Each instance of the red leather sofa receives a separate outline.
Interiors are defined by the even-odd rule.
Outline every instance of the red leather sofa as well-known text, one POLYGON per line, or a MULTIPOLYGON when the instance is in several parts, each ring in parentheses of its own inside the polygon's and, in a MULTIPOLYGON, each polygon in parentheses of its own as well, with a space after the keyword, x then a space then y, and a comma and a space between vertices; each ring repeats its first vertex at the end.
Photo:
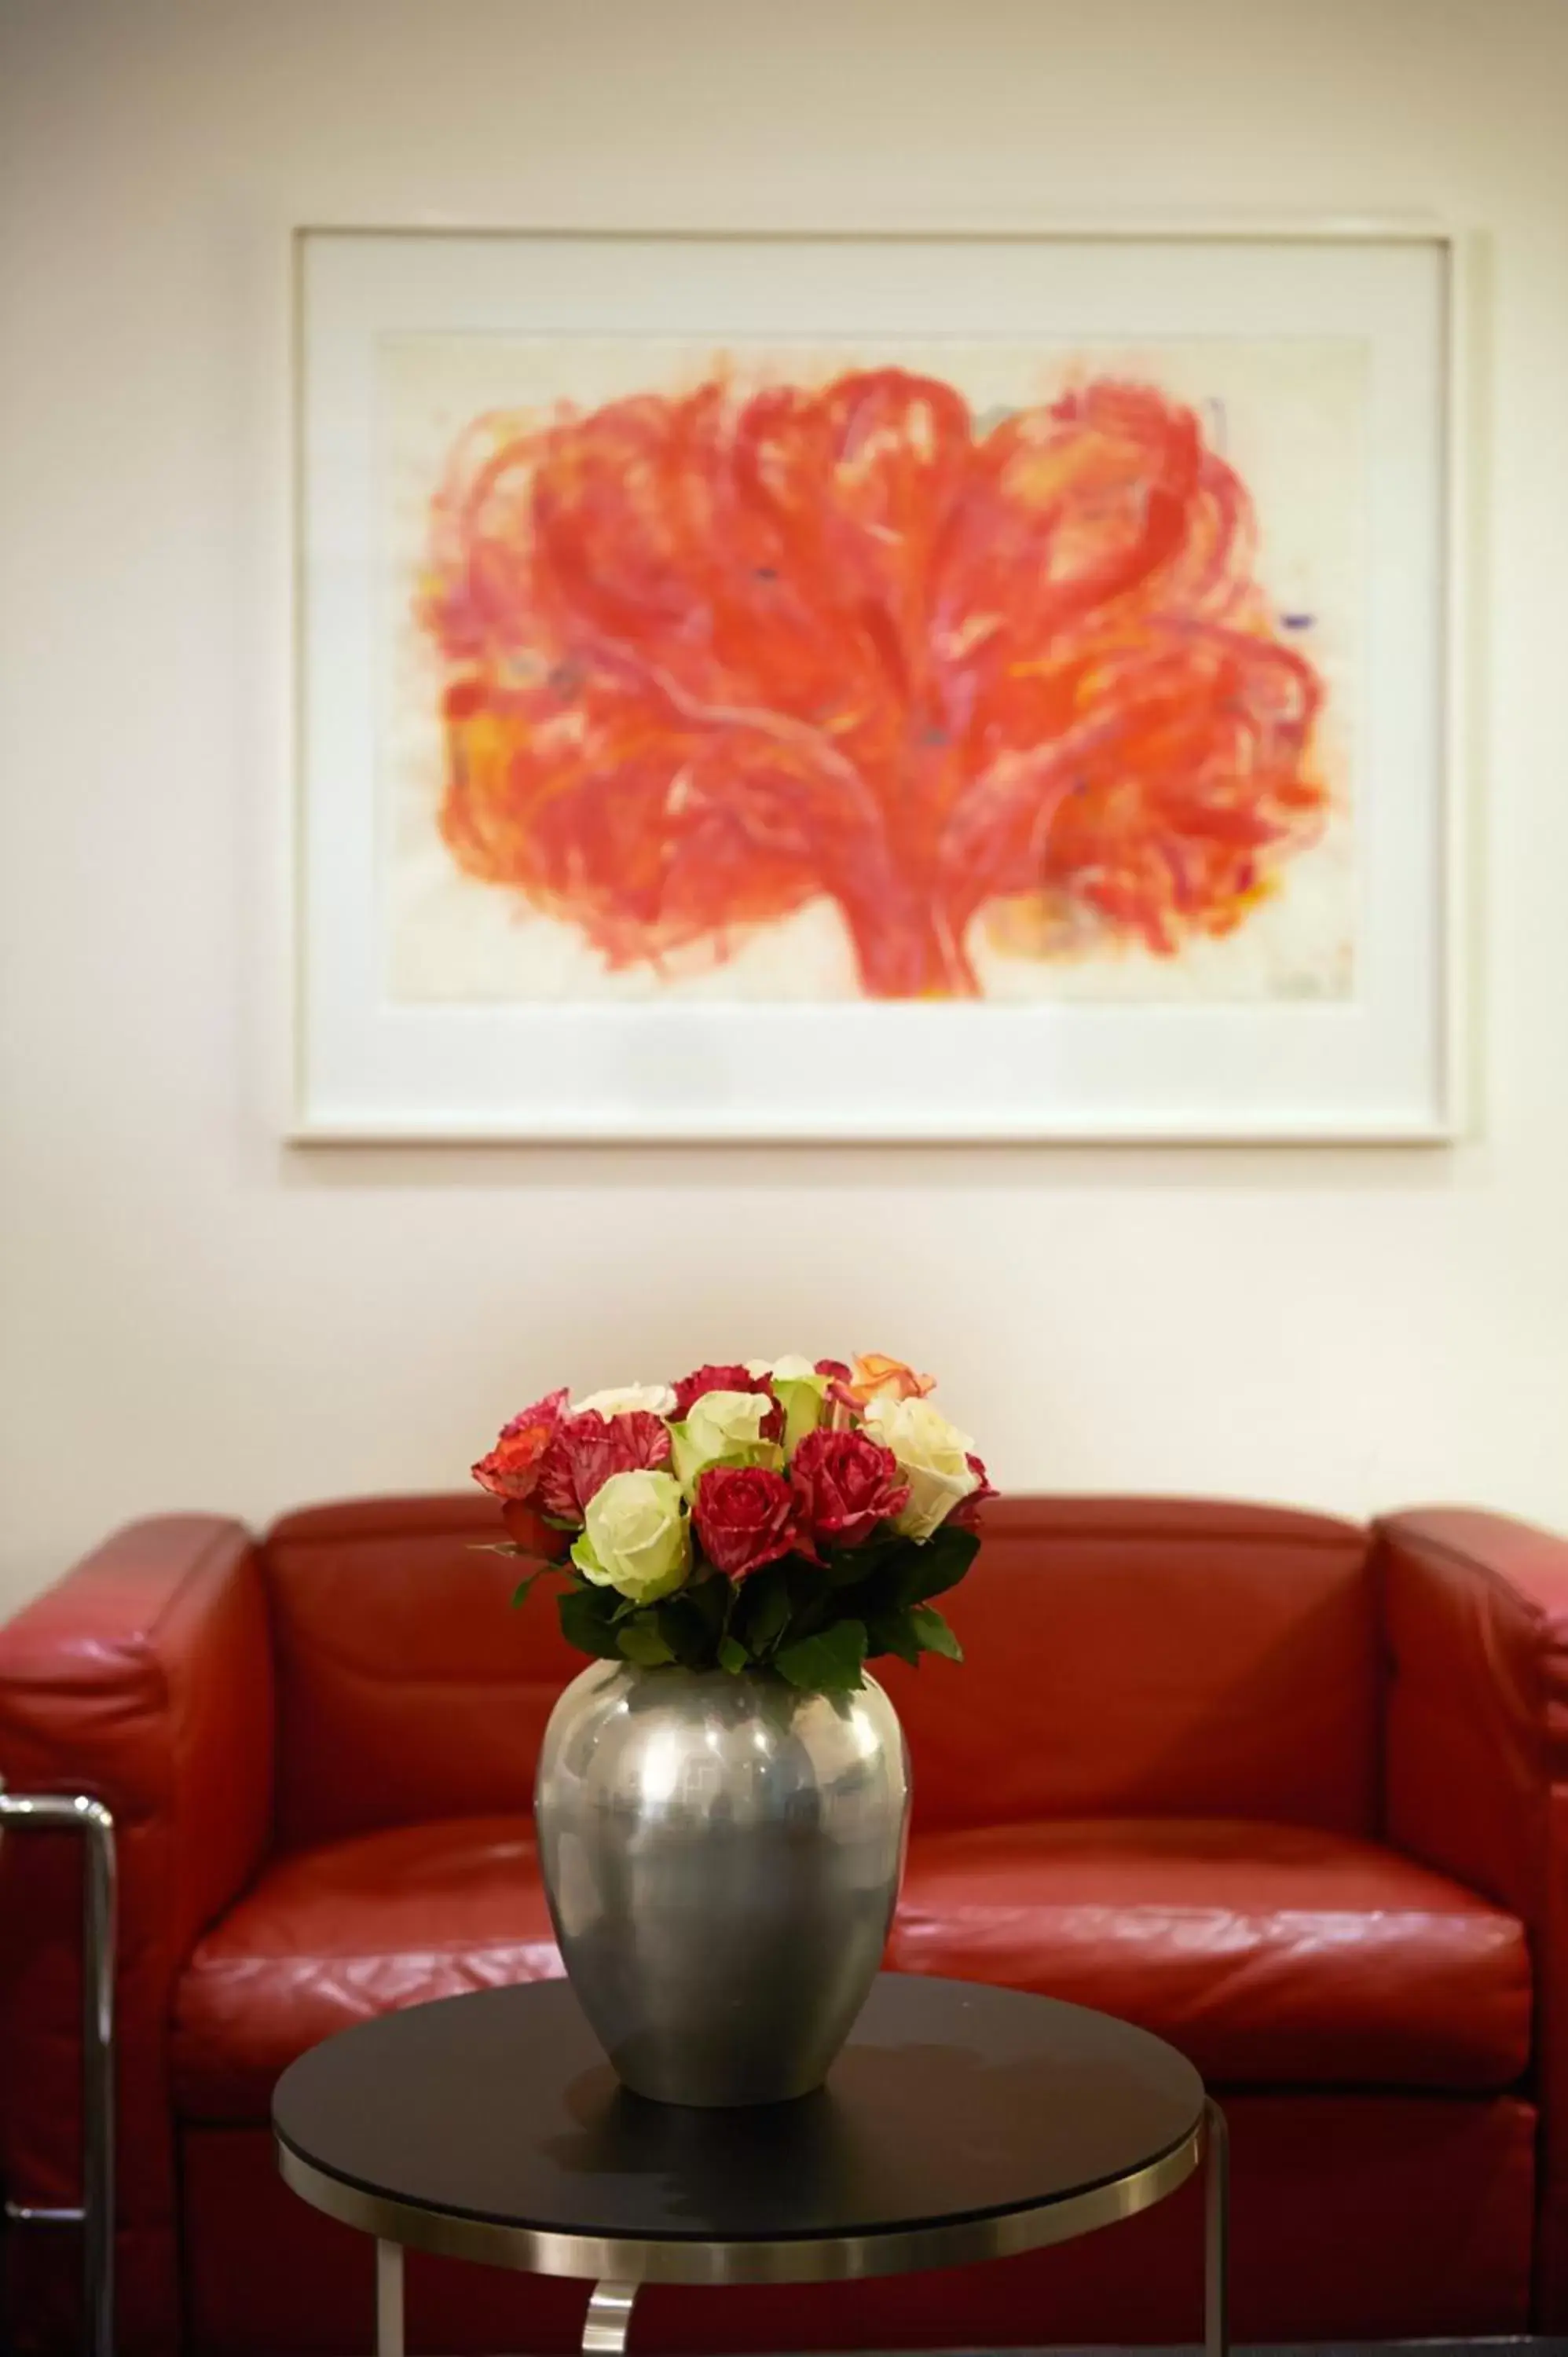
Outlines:
MULTIPOLYGON (((1405 1515, 1366 1529, 1308 1514, 1222 1504, 1015 1499, 993 1509, 980 1565, 950 1602, 969 1664, 888 1670, 916 1763, 915 1833, 891 1964, 1045 1991, 1118 2011, 1175 2040, 1220 2091, 1233 2127, 1235 2326, 1240 2338, 1286 2341, 1563 2330, 1568 2301, 1568 1544, 1513 1522, 1462 1511, 1405 1515)), ((542 1604, 508 1615, 509 1566, 474 1546, 494 1528, 488 1500, 430 1498, 332 1505, 289 1516, 263 1540, 214 1517, 174 1516, 126 1529, 0 1632, 0 1771, 16 1787, 91 1790, 113 1806, 122 1832, 119 2314, 123 2357, 352 2351, 370 2345, 371 2248, 295 2201, 275 2178, 266 2121, 274 2077, 307 2044, 385 2007, 558 1971, 527 1813, 535 1749, 555 1692, 578 1667, 542 1604)), ((977 2269, 846 2287, 649 2295, 635 2330, 645 2350, 964 2346, 1197 2337, 1202 2238, 1194 2187, 1158 2211, 1080 2244, 977 2269)), ((0 1878, 0 2160, 13 2201, 66 2203, 77 2187, 77 1860, 65 1835, 9 1841, 0 1878)), ((409 2279, 413 2348, 575 2348, 585 2288, 413 2258, 409 2279)), ((13 2330, 22 2350, 69 2346, 70 2238, 40 2229, 13 2235, 13 2330)))

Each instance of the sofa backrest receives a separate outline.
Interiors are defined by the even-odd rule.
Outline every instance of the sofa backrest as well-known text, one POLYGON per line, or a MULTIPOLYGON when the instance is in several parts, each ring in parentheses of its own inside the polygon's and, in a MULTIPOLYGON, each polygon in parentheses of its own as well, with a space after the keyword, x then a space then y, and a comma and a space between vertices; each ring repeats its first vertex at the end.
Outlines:
POLYGON ((554 1611, 542 1591, 515 1613, 508 1606, 522 1566, 484 1548, 505 1536, 494 1503, 480 1494, 343 1501, 295 1513, 278 1523, 263 1544, 279 1696, 277 1839, 290 1848, 393 1824, 531 1808, 535 1761, 548 1715, 560 1691, 585 1664, 559 1636, 554 1611))
POLYGON ((1369 1533, 1343 1522, 1304 1512, 1219 1502, 1017 1497, 988 1508, 983 1552, 965 1583, 939 1601, 966 1648, 963 1668, 928 1659, 914 1672, 897 1663, 876 1665, 903 1717, 916 1769, 917 1811, 928 1826, 1100 1815, 1241 1816, 1356 1832, 1374 1829, 1378 1802, 1379 1650, 1369 1533))
MULTIPOLYGON (((1379 1671, 1367 1534, 1316 1515, 1211 1503, 1020 1498, 990 1508, 983 1556, 964 1585, 941 1601, 966 1644, 967 1665, 878 1663, 906 1723, 915 1766, 917 1821, 934 1827, 1102 1813, 1250 1816, 1361 1831, 1373 1825, 1379 1671)), ((528 1808, 539 1741, 554 1698, 584 1662, 564 1643, 542 1589, 518 1613, 507 1609, 519 1566, 482 1546, 501 1534, 489 1500, 457 1496, 356 1501, 308 1510, 280 1522, 263 1544, 279 1689, 278 1839, 287 1847, 319 1843, 392 1824, 528 1808)))

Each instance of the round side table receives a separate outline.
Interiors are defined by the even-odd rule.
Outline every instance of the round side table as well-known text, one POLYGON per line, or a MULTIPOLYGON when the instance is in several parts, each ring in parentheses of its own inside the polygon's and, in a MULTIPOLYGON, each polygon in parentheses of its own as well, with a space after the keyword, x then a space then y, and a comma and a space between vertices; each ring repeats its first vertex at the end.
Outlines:
POLYGON ((984 1985, 883 1975, 824 2090, 792 2103, 733 2112, 651 2104, 620 2088, 564 1982, 489 1990, 412 2007, 333 2037, 289 2067, 275 2089, 274 2124, 281 2171, 294 2190, 330 2216, 376 2236, 378 2357, 403 2357, 403 2248, 591 2281, 584 2352, 623 2352, 638 2287, 836 2280, 968 2264, 1066 2240, 1133 2215, 1170 2195, 1208 2159, 1206 2351, 1227 2357, 1228 2165, 1224 2121, 1187 2060, 1154 2036, 1097 2012, 984 1985))

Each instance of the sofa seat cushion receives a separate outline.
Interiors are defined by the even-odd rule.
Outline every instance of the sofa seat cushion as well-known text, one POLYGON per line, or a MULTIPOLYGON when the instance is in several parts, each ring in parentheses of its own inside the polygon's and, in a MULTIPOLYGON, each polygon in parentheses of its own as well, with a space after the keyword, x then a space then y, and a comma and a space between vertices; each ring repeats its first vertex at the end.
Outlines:
POLYGON ((186 2120, 239 2124, 266 2121, 275 2079, 302 2051, 338 2030, 393 2008, 478 1988, 560 1976, 562 1966, 540 1880, 531 1820, 510 1816, 456 1820, 381 1831, 280 1857, 198 1944, 177 1988, 172 2061, 177 2109, 186 2120))
POLYGON ((887 1960, 893 1968, 1000 1983, 1098 2007, 1142 2024, 1181 2048, 1212 2083, 1227 2086, 1298 2084, 1499 2091, 1524 2073, 1530 2050, 1530 1975, 1526 1936, 1520 1921, 1458 1885, 1367 1841, 1302 1827, 1209 1819, 1034 1823, 916 1837, 887 1960))
MULTIPOLYGON (((1528 2064, 1530 2018, 1528 1954, 1520 1923, 1465 1889, 1376 1845, 1313 1830, 1225 1821, 1090 1821, 1028 1824, 917 1836, 887 1959, 891 1966, 1031 1988, 1125 2016, 1173 2040, 1216 2083, 1495 2090, 1513 2083, 1528 2064)), ((473 1988, 557 1976, 562 1969, 540 1881, 531 1821, 508 1815, 385 1830, 281 1857, 199 1943, 177 1987, 172 2046, 177 2105, 188 2122, 264 2123, 277 2075, 310 2044, 380 2012, 473 1988)))

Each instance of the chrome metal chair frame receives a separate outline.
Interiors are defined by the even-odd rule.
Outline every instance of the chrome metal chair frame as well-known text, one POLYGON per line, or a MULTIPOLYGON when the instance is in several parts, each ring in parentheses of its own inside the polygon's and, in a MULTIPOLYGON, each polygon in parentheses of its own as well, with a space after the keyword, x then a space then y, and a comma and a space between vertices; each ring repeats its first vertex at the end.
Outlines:
POLYGON ((5 2201, 5 2217, 10 2227, 74 2227, 80 2229, 81 2246, 82 2342, 85 2357, 113 2357, 114 2343, 114 2223, 116 1879, 115 1827, 111 1811, 100 1801, 89 1795, 10 1793, 0 1785, 0 1834, 35 1830, 75 1832, 83 1839, 82 1957, 82 2161, 80 2207, 43 2208, 5 2201))

